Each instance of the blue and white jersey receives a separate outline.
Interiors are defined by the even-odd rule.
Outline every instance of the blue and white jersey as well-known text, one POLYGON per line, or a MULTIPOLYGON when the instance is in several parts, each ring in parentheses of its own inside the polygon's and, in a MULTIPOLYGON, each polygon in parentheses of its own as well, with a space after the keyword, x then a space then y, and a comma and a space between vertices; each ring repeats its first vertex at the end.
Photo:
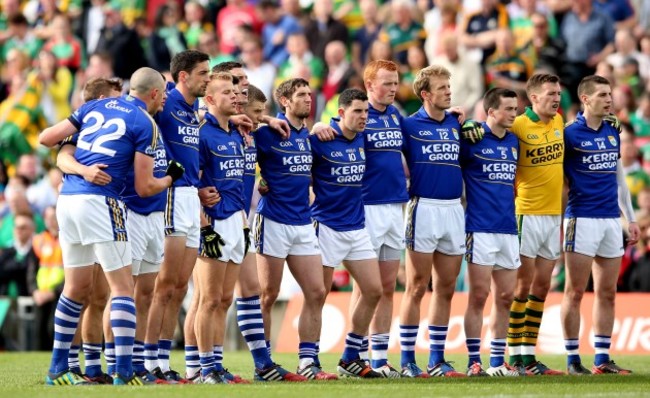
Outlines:
POLYGON ((155 119, 160 127, 167 153, 167 158, 175 160, 181 163, 185 169, 183 176, 174 183, 174 187, 185 186, 197 187, 199 183, 199 118, 197 113, 198 101, 193 104, 188 104, 180 92, 175 87, 167 91, 167 98, 162 112, 156 114, 155 119))
POLYGON ((362 196, 363 192, 362 184, 365 168, 364 133, 359 133, 351 140, 347 139, 343 134, 336 120, 332 119, 330 124, 338 134, 331 142, 320 142, 316 136, 310 136, 313 156, 313 164, 312 171, 315 200, 312 206, 312 216, 317 221, 336 231, 342 232, 362 229, 365 225, 365 220, 362 196))
MULTIPOLYGON (((133 211, 142 215, 148 215, 154 212, 164 212, 167 201, 167 189, 155 195, 144 198, 140 197, 135 190, 135 174, 132 167, 128 175, 124 191, 122 193, 122 199, 129 211, 133 211)), ((154 161, 153 176, 157 178, 161 178, 165 177, 167 168, 167 162, 166 153, 162 137, 159 133, 158 140, 154 154, 154 161)))
MULTIPOLYGON (((269 192, 260 199, 257 208, 257 212, 276 222, 289 225, 307 225, 311 223, 311 213, 309 201, 309 187, 311 183, 312 155, 308 129, 304 127, 297 129, 289 123, 291 130, 289 138, 284 140, 273 130, 267 126, 260 127, 255 133, 255 137, 258 154, 257 160, 260 167, 262 177, 268 184, 270 188, 269 192)), ((278 118, 286 120, 285 114, 279 114, 278 118)))
POLYGON ((403 119, 402 129, 405 141, 404 151, 410 174, 410 181, 409 196, 443 200, 459 199, 462 194, 463 186, 462 175, 459 160, 460 147, 459 136, 461 126, 456 116, 446 111, 442 121, 435 120, 430 117, 422 106, 419 111, 413 115, 403 119))
POLYGON ((89 194, 101 195, 118 199, 127 181, 127 175, 133 168, 134 158, 136 151, 154 157, 158 138, 158 129, 154 120, 146 111, 146 104, 142 101, 129 95, 118 98, 108 98, 89 102, 83 105, 69 117, 70 122, 79 130, 74 158, 81 164, 87 166, 100 163, 108 166, 104 171, 111 176, 112 180, 109 184, 101 186, 85 181, 81 175, 67 175, 61 193, 62 195, 89 194))
POLYGON ((403 203, 409 200, 406 186, 406 178, 402 162, 403 137, 402 132, 402 117, 395 106, 389 105, 383 113, 370 105, 367 124, 364 132, 366 156, 366 170, 363 181, 363 196, 364 204, 370 204, 403 203))
POLYGON ((244 210, 243 190, 244 186, 243 181, 245 170, 245 159, 243 138, 236 129, 232 127, 229 132, 221 128, 216 118, 207 112, 204 121, 200 127, 200 167, 202 171, 201 186, 215 186, 222 199, 215 205, 211 207, 204 206, 205 213, 213 219, 222 220, 239 211, 244 210))
POLYGON ((564 139, 565 143, 564 172, 569 184, 568 204, 565 213, 566 218, 580 217, 591 218, 620 218, 618 203, 617 162, 620 157, 620 138, 616 129, 608 123, 603 122, 597 131, 588 127, 582 113, 579 113, 575 121, 565 127, 564 139))
POLYGON ((475 145, 464 141, 461 145, 461 162, 467 202, 465 232, 476 232, 506 234, 518 234, 515 212, 515 179, 519 147, 518 138, 513 134, 507 131, 504 137, 500 138, 493 134, 486 123, 482 123, 485 130, 484 138, 475 145))
POLYGON ((255 138, 251 136, 250 144, 246 146, 244 151, 245 157, 245 162, 244 187, 243 191, 244 209, 248 213, 251 207, 252 199, 256 176, 257 158, 257 150, 255 140, 255 138))

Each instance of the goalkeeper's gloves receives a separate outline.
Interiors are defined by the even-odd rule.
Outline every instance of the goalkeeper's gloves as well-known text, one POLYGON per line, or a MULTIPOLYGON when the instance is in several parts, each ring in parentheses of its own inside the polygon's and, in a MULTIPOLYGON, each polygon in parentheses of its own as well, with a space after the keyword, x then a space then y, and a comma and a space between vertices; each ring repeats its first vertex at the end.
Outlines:
POLYGON ((201 239, 203 250, 202 252, 206 257, 214 259, 219 259, 222 255, 222 248, 225 243, 223 239, 213 228, 209 225, 201 228, 201 239))
POLYGON ((481 123, 472 120, 468 120, 463 123, 461 130, 461 138, 475 144, 482 140, 484 135, 484 129, 481 123))
POLYGON ((168 163, 167 169, 166 171, 166 175, 171 177, 172 179, 172 183, 179 179, 183 176, 185 170, 183 166, 178 162, 174 160, 170 160, 168 163))
POLYGON ((622 127, 620 122, 618 118, 613 114, 609 114, 609 115, 604 116, 603 120, 608 123, 614 128, 616 129, 619 135, 620 135, 622 131, 622 127))
POLYGON ((245 227, 243 230, 244 237, 245 241, 245 247, 244 256, 246 256, 246 252, 247 254, 251 244, 250 233, 250 229, 249 227, 245 227))

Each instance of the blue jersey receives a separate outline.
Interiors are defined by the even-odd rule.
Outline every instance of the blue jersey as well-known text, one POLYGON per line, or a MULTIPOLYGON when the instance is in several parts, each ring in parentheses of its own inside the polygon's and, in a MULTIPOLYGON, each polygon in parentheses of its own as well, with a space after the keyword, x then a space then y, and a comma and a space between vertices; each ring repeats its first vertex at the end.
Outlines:
POLYGON ((410 197, 420 197, 432 199, 445 200, 457 199, 461 197, 463 188, 462 174, 459 162, 459 155, 460 149, 459 134, 461 127, 456 116, 446 112, 442 121, 435 120, 430 117, 422 106, 419 111, 413 115, 403 119, 402 129, 405 141, 404 151, 410 173, 410 184, 409 193, 410 197))
POLYGON ((211 207, 204 207, 205 213, 213 219, 222 220, 227 218, 233 214, 244 209, 243 190, 243 180, 245 168, 244 141, 242 137, 236 129, 232 128, 228 131, 222 129, 213 115, 206 113, 204 121, 200 124, 200 167, 202 171, 201 186, 215 186, 222 199, 215 205, 211 207))
POLYGON ((390 104, 383 113, 370 105, 367 124, 364 132, 366 156, 366 170, 363 181, 363 194, 364 204, 404 203, 408 200, 406 185, 406 178, 402 162, 403 141, 401 123, 402 117, 394 106, 390 104))
POLYGON ((568 202, 565 214, 568 218, 576 217, 599 218, 620 218, 618 203, 617 162, 620 156, 620 139, 617 131, 608 123, 603 122, 597 131, 587 126, 584 116, 580 113, 577 117, 576 121, 566 126, 564 135, 565 145, 564 172, 569 184, 568 202))
MULTIPOLYGON (((268 126, 261 127, 255 134, 256 143, 258 152, 258 161, 261 171, 261 175, 270 187, 270 191, 261 198, 257 208, 257 212, 276 222, 289 225, 307 225, 311 223, 311 212, 309 202, 309 187, 311 183, 312 156, 308 129, 304 127, 297 129, 290 124, 291 130, 289 138, 284 140, 268 126)), ((277 117, 287 120, 285 115, 281 114, 277 117)))
MULTIPOLYGON (((135 174, 132 168, 128 175, 124 191, 122 193, 122 199, 128 209, 142 215, 148 215, 153 212, 164 212, 167 204, 167 189, 155 195, 145 198, 141 198, 135 190, 135 174)), ((154 161, 153 176, 157 178, 162 178, 166 176, 167 162, 166 153, 161 135, 159 134, 156 148, 154 154, 154 161)))
POLYGON ((515 213, 515 202, 514 187, 519 147, 518 138, 508 131, 502 139, 492 133, 486 123, 482 123, 486 133, 483 139, 475 144, 463 142, 461 146, 461 162, 467 200, 466 213, 466 232, 477 232, 507 234, 518 234, 515 213))
POLYGON ((168 91, 166 100, 163 111, 158 113, 155 118, 160 127, 168 157, 181 163, 185 169, 183 176, 174 183, 174 186, 198 186, 199 182, 199 118, 196 111, 197 107, 197 103, 193 104, 188 104, 181 93, 175 88, 168 91))
POLYGON ((104 171, 112 177, 111 183, 101 186, 85 181, 81 175, 67 175, 61 194, 67 195, 78 194, 92 194, 110 197, 118 199, 127 181, 127 175, 133 168, 135 153, 139 152, 153 157, 158 139, 158 129, 154 120, 146 111, 146 103, 130 95, 118 98, 109 98, 89 102, 83 105, 70 116, 69 120, 79 131, 76 145, 75 158, 82 165, 89 166, 100 163, 108 166, 104 171))
POLYGON ((362 197, 363 193, 362 182, 365 169, 364 133, 359 133, 352 140, 346 139, 336 121, 332 119, 331 125, 338 134, 331 142, 320 142, 316 136, 310 136, 313 156, 313 166, 312 171, 315 200, 312 206, 312 214, 314 219, 336 231, 342 232, 362 229, 365 225, 365 220, 362 197))
POLYGON ((257 151, 255 139, 251 138, 250 144, 245 147, 245 162, 244 187, 243 191, 244 209, 248 213, 251 207, 254 186, 256 177, 257 155, 257 151))

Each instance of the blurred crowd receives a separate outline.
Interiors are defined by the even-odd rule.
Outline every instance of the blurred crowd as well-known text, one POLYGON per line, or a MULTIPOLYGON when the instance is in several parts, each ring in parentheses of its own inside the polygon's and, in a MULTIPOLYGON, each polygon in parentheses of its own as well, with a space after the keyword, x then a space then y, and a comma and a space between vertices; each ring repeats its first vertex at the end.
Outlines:
MULTIPOLYGON (((61 173, 53 166, 52 153, 37 145, 38 132, 65 118, 83 102, 79 92, 92 77, 115 77, 127 81, 134 70, 146 65, 167 73, 173 55, 189 48, 209 53, 211 66, 224 61, 240 59, 251 82, 269 98, 279 82, 293 76, 307 79, 316 97, 311 122, 328 119, 335 111, 339 92, 348 87, 363 87, 362 69, 370 59, 392 59, 400 65, 401 85, 396 103, 406 116, 421 106, 411 87, 417 71, 429 64, 441 64, 451 71, 452 106, 461 106, 469 117, 484 121, 481 98, 487 87, 508 87, 520 92, 520 113, 527 104, 524 85, 533 72, 544 71, 560 75, 564 89, 561 111, 568 122, 578 110, 576 87, 582 76, 596 73, 609 79, 613 87, 615 112, 623 125, 621 152, 643 236, 639 245, 627 249, 619 281, 620 291, 650 291, 650 0, 205 0, 0 0, 0 295, 31 295, 39 307, 53 302, 63 282, 55 207, 61 173)), ((559 265, 556 286, 562 285, 562 269, 559 265)), ((341 275, 341 288, 345 289, 346 277, 341 275)))

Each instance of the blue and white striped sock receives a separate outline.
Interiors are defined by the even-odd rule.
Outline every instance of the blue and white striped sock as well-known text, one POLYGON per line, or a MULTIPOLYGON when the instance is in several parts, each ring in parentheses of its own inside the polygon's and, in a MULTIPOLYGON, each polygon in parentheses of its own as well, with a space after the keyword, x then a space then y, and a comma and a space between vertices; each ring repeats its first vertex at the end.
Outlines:
POLYGON ((387 355, 390 333, 379 333, 371 335, 371 340, 372 358, 371 362, 372 368, 379 368, 387 364, 387 355))
POLYGON ((266 369, 273 364, 265 341, 264 326, 259 296, 252 296, 245 298, 237 298, 236 302, 237 322, 241 333, 245 340, 253 358, 256 369, 266 369))
POLYGON ((431 368, 440 363, 445 361, 444 356, 445 344, 448 330, 448 326, 434 325, 429 325, 428 330, 429 330, 430 348, 429 364, 427 365, 431 368))
POLYGON ((369 340, 368 336, 363 336, 362 342, 360 347, 359 354, 360 359, 367 361, 369 358, 369 340))
POLYGON ((116 371, 115 348, 114 342, 106 341, 105 346, 104 354, 107 366, 107 374, 113 375, 116 371))
POLYGON ((314 364, 319 367, 321 366, 320 359, 319 360, 320 348, 320 341, 316 341, 315 344, 315 349, 314 364))
POLYGON ((399 325, 400 336, 401 362, 401 366, 403 367, 410 363, 416 363, 415 354, 415 348, 419 326, 420 325, 399 325))
POLYGON ((272 358, 272 351, 271 342, 270 340, 266 340, 267 353, 268 353, 269 358, 272 358))
POLYGON ((68 366, 70 370, 76 373, 80 374, 81 372, 79 357, 80 346, 76 345, 72 345, 70 348, 68 358, 68 366))
POLYGON ((215 370, 215 365, 214 356, 213 352, 199 352, 201 375, 204 376, 208 375, 211 371, 215 370))
POLYGON ((158 357, 158 343, 145 343, 144 348, 144 355, 145 367, 148 371, 152 371, 159 366, 158 357))
POLYGON ((221 345, 214 345, 213 348, 213 354, 214 358, 215 368, 218 372, 223 370, 223 346, 221 345))
POLYGON ((85 374, 91 377, 98 377, 102 375, 101 360, 102 343, 83 343, 83 347, 85 362, 85 374))
POLYGON ((187 378, 191 378, 195 376, 197 372, 201 371, 200 358, 199 352, 197 346, 189 345, 185 345, 185 353, 186 375, 187 378))
POLYGON ((601 335, 594 335, 594 344, 595 352, 594 365, 598 366, 605 363, 610 362, 609 351, 611 344, 611 336, 601 335))
POLYGON ((316 354, 316 344, 313 342, 299 342, 299 368, 303 368, 313 363, 314 363, 314 358, 316 354))
POLYGON ((490 353, 490 367, 497 367, 502 366, 505 362, 506 340, 505 338, 494 338, 491 340, 490 353))
POLYGON ((470 368, 475 362, 480 364, 482 363, 480 355, 481 338, 466 338, 466 344, 469 358, 467 367, 470 368))
POLYGON ((567 353, 567 366, 573 363, 580 363, 581 359, 579 353, 579 339, 565 339, 564 342, 567 353))
POLYGON ((83 305, 69 299, 62 294, 57 303, 54 321, 54 334, 53 353, 49 370, 50 373, 56 374, 69 369, 68 362, 69 349, 79 322, 80 313, 83 305))
POLYGON ((144 363, 144 342, 135 340, 133 350, 133 369, 136 374, 139 374, 147 370, 146 369, 144 363))
POLYGON ((111 299, 110 320, 114 336, 116 367, 116 373, 128 380, 132 377, 133 373, 132 360, 135 336, 136 324, 136 312, 134 299, 126 296, 116 297, 111 299))
POLYGON ((158 359, 159 365, 162 371, 166 372, 170 370, 170 353, 172 345, 172 340, 164 339, 160 339, 158 342, 158 359))
POLYGON ((363 339, 363 336, 357 335, 351 332, 347 334, 345 342, 345 346, 344 351, 342 355, 342 360, 345 362, 350 362, 355 360, 360 359, 359 352, 360 351, 363 339))

